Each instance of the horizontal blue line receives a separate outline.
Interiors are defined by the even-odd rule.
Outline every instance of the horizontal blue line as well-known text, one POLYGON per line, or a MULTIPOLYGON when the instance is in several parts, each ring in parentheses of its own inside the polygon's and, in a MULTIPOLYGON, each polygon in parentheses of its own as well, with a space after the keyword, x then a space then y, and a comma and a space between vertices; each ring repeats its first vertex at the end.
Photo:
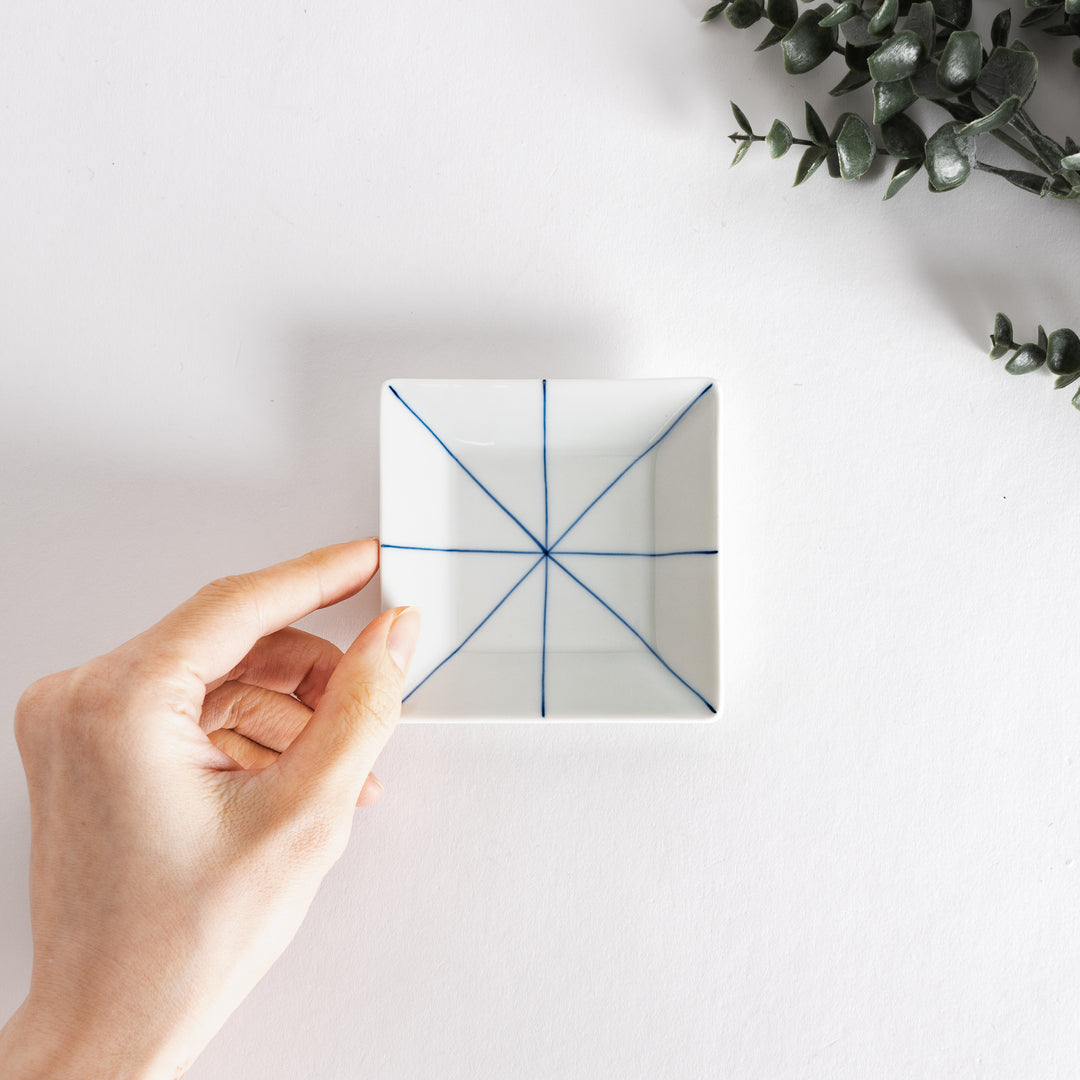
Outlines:
POLYGON ((435 547, 382 543, 380 547, 389 549, 434 552, 455 553, 509 554, 516 555, 536 555, 535 549, 528 550, 516 549, 493 549, 471 548, 435 547))
POLYGON ((710 555, 718 555, 718 549, 654 552, 597 551, 572 550, 560 549, 552 553, 561 556, 588 556, 621 557, 663 558, 677 556, 710 555))
POLYGON ((673 677, 703 702, 710 711, 715 714, 717 710, 706 698, 672 668, 657 651, 632 625, 609 604, 579 578, 564 566, 553 556, 549 554, 547 558, 557 566, 604 607, 637 638, 673 677))
MULTIPOLYGON (((713 555, 719 554, 717 549, 684 550, 679 551, 651 552, 560 550, 551 553, 563 556, 636 557, 647 558, 662 558, 678 556, 713 555)), ((535 549, 496 549, 453 547, 440 547, 383 543, 379 546, 385 549, 419 551, 441 553, 536 555, 535 549)))

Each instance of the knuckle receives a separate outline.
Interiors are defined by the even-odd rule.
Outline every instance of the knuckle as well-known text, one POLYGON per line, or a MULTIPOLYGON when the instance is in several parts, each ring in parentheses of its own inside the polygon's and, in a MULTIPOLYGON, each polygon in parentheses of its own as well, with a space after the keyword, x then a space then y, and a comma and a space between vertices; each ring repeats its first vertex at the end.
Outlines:
POLYGON ((351 816, 335 812, 324 799, 313 793, 311 797, 299 800, 284 819, 278 822, 274 830, 274 844, 291 861, 303 864, 315 864, 329 866, 339 858, 347 845, 351 829, 351 816))
POLYGON ((17 745, 24 750, 32 737, 43 729, 50 716, 55 710, 55 703, 63 685, 64 675, 59 673, 46 676, 37 680, 25 689, 17 702, 14 713, 14 731, 17 745))
POLYGON ((197 595, 209 605, 231 607, 239 603, 251 602, 257 591, 257 584, 252 573, 239 573, 218 578, 203 586, 197 595))

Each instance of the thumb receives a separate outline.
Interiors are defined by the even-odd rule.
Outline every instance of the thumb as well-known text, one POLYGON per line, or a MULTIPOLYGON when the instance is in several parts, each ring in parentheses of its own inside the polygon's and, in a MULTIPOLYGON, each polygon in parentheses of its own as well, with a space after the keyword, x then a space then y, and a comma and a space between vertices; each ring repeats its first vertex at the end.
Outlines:
POLYGON ((420 630, 420 612, 417 608, 401 607, 382 613, 364 629, 336 666, 319 703, 305 727, 278 760, 278 769, 303 787, 338 796, 354 805, 377 757, 392 734, 400 714, 403 685, 420 630))

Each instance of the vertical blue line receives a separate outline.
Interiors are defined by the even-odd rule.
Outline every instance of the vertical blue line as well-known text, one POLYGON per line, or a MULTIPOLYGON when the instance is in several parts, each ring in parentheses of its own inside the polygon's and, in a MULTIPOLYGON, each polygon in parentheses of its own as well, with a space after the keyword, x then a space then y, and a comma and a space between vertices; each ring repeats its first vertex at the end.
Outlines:
POLYGON ((549 533, 549 508, 548 485, 547 452, 547 403, 546 378, 542 382, 542 419, 543 441, 543 462, 545 531, 544 532, 544 549, 548 549, 549 533))
POLYGON ((549 558, 545 554, 544 561, 544 583, 543 616, 542 653, 541 664, 541 717, 546 716, 546 634, 548 598, 549 558))
POLYGON ((547 462, 547 400, 546 379, 542 379, 542 429, 543 451, 544 507, 544 587, 542 629, 541 683, 541 717, 546 716, 546 641, 549 567, 548 563, 549 517, 548 475, 547 462))

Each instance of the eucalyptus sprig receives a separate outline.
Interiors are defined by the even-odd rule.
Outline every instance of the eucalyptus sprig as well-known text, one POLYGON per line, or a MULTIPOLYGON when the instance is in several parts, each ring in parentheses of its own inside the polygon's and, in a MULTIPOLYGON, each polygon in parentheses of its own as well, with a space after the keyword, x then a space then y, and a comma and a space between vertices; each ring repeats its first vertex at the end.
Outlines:
MULTIPOLYGON (((1032 49, 1020 39, 1010 39, 1012 12, 1004 9, 993 21, 988 49, 977 32, 969 29, 973 0, 844 0, 799 10, 799 0, 722 0, 705 13, 704 22, 725 14, 730 25, 745 30, 763 19, 772 25, 757 50, 779 45, 788 74, 805 74, 839 54, 849 70, 830 93, 840 97, 871 83, 873 102, 870 120, 855 112, 844 112, 830 133, 809 102, 806 106, 807 140, 795 138, 784 121, 775 120, 766 135, 755 133, 742 110, 732 105, 740 130, 730 136, 738 144, 733 164, 740 162, 754 142, 765 142, 772 157, 781 157, 794 145, 805 145, 794 183, 803 183, 825 162, 832 176, 858 180, 880 155, 897 161, 884 198, 889 199, 924 169, 932 192, 958 189, 975 170, 988 172, 1028 192, 1072 200, 1080 199, 1080 145, 1068 135, 1061 143, 1042 132, 1025 109, 1038 81, 1038 61, 1032 49), (1025 161, 1028 168, 1004 168, 978 157, 978 145, 992 136, 1025 161), (928 136, 906 110, 920 99, 931 102, 950 117, 928 136)), ((1055 37, 1080 36, 1080 0, 1026 0, 1029 13, 1021 24, 1055 37)), ((1072 58, 1080 66, 1080 47, 1072 58)))
MULTIPOLYGON (((1005 314, 997 313, 991 340, 991 359, 999 359, 1009 353, 1013 354, 1004 367, 1011 374, 1027 374, 1045 365, 1055 377, 1054 388, 1059 389, 1069 385, 1080 378, 1080 336, 1070 328, 1055 329, 1048 335, 1041 325, 1037 331, 1037 341, 1019 344, 1015 341, 1012 322, 1005 314)), ((1072 405, 1080 410, 1080 389, 1072 398, 1072 405)))

